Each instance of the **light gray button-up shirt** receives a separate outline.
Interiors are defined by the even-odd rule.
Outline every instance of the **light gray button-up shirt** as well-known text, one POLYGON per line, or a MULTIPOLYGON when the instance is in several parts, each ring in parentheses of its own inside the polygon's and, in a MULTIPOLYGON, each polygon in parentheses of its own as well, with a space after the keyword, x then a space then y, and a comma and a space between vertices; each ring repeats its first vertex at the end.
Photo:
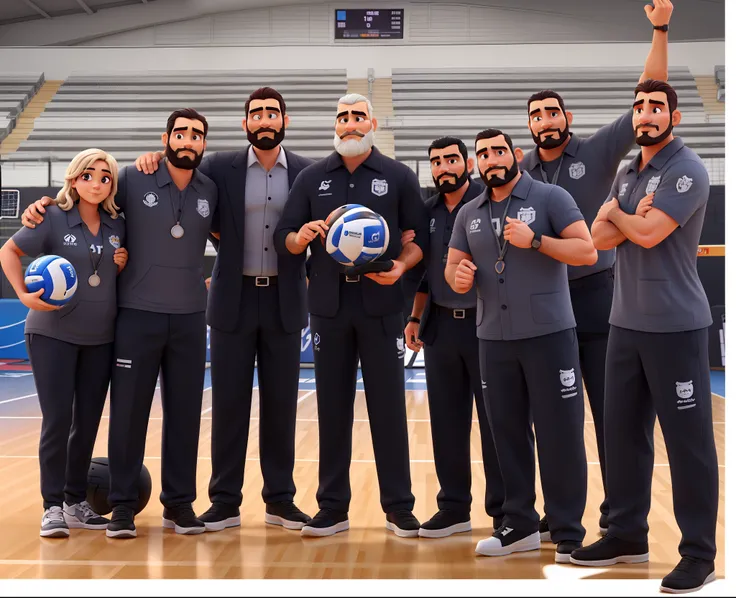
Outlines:
POLYGON ((282 213, 289 194, 288 167, 285 150, 281 147, 277 161, 273 168, 267 172, 258 160, 254 148, 250 146, 247 156, 247 171, 245 189, 245 209, 243 274, 247 276, 274 276, 278 275, 277 257, 273 242, 273 233, 282 213))

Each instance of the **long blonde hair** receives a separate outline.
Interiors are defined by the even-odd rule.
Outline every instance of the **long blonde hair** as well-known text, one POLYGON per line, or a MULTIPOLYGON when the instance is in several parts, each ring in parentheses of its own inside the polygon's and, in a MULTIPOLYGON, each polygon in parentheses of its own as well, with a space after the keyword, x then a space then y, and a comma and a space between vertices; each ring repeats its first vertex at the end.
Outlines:
POLYGON ((119 209, 113 200, 117 191, 118 177, 118 163, 113 156, 97 148, 91 148, 81 152, 74 157, 66 169, 64 186, 58 194, 55 201, 59 208, 65 211, 69 211, 80 198, 76 190, 72 187, 72 183, 89 167, 98 160, 106 162, 110 170, 112 182, 109 196, 103 200, 101 204, 104 210, 110 214, 113 219, 117 218, 119 209))

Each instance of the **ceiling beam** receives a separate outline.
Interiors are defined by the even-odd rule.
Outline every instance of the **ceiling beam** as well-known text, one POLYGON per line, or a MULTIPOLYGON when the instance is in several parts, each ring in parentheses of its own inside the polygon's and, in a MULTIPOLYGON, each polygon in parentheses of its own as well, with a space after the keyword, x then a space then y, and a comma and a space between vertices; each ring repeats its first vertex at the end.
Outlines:
POLYGON ((50 14, 49 14, 38 6, 31 0, 23 0, 24 3, 28 6, 47 19, 51 19, 52 18, 50 14))
POLYGON ((84 0, 76 0, 77 2, 80 6, 86 13, 90 15, 94 14, 94 11, 86 4, 84 0))

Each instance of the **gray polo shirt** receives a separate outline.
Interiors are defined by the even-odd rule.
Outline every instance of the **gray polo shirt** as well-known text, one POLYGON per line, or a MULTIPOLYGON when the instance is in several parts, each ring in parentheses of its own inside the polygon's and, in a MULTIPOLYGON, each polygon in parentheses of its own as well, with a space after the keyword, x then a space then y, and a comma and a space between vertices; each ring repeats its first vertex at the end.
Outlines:
POLYGON ((697 154, 678 137, 658 152, 639 173, 641 154, 619 172, 612 187, 609 199, 617 197, 622 211, 634 215, 640 199, 654 191, 653 206, 670 216, 679 226, 666 238, 656 246, 646 249, 628 240, 617 247, 614 293, 610 323, 618 327, 645 332, 663 333, 696 330, 710 326, 712 322, 709 304, 697 271, 697 251, 704 220, 710 187, 706 168, 697 154))
MULTIPOLYGON (((491 221, 489 191, 485 191, 461 209, 456 219, 450 246, 471 255, 478 269, 475 274, 477 297, 477 336, 484 340, 513 340, 543 336, 576 326, 570 298, 566 265, 533 249, 521 249, 509 244, 505 257, 505 270, 499 275, 494 268, 498 255, 496 234, 491 221)), ((557 238, 568 225, 584 219, 571 195, 560 187, 535 181, 528 173, 523 173, 511 194, 508 215, 526 222, 535 233, 557 238)))
POLYGON ((48 206, 43 222, 32 229, 23 227, 13 235, 12 239, 24 254, 34 258, 42 254, 62 256, 72 264, 78 276, 77 290, 70 301, 60 309, 50 312, 31 310, 26 319, 25 334, 39 334, 67 342, 82 345, 98 345, 112 342, 114 338, 114 324, 117 311, 116 296, 117 267, 112 260, 116 248, 125 246, 125 221, 121 218, 114 219, 100 208, 100 228, 97 236, 92 235, 83 222, 76 206, 65 212, 55 205, 48 206), (97 267, 100 284, 94 288, 88 284, 88 277, 94 273, 93 264, 97 267))
MULTIPOLYGON (((588 227, 590 228, 601 206, 605 201, 620 164, 635 143, 635 136, 632 124, 633 111, 631 109, 612 123, 603 127, 591 136, 583 139, 573 134, 564 150, 561 160, 545 163, 541 161, 537 147, 525 155, 520 165, 521 169, 527 171, 536 180, 553 183, 559 165, 559 172, 556 183, 571 194, 582 213, 588 227)), ((568 277, 572 280, 596 273, 612 267, 615 259, 615 250, 598 251, 598 262, 591 266, 568 266, 568 277)))
POLYGON ((130 166, 121 169, 116 204, 124 211, 128 236, 129 262, 120 277, 118 304, 122 307, 167 314, 195 313, 205 310, 207 294, 203 274, 205 246, 217 208, 218 197, 215 183, 196 169, 189 184, 182 192, 175 186, 163 160, 155 174, 145 174, 130 166), (181 207, 181 225, 184 229, 184 236, 178 239, 170 235, 181 207))
POLYGON ((461 208, 483 191, 483 186, 471 179, 469 186, 459 204, 449 213, 444 201, 444 194, 440 193, 434 196, 428 201, 429 221, 429 249, 428 254, 424 259, 427 268, 425 278, 427 285, 420 285, 419 292, 427 292, 431 289, 433 302, 444 307, 456 309, 469 309, 477 307, 474 289, 464 294, 457 293, 449 286, 444 277, 444 273, 450 241, 457 216, 461 208))
POLYGON ((273 233, 283 211, 289 192, 288 167, 285 150, 281 147, 275 166, 267 172, 257 159, 253 146, 250 146, 247 156, 247 171, 245 189, 244 259, 243 274, 247 276, 274 276, 278 275, 277 257, 273 242, 273 233))

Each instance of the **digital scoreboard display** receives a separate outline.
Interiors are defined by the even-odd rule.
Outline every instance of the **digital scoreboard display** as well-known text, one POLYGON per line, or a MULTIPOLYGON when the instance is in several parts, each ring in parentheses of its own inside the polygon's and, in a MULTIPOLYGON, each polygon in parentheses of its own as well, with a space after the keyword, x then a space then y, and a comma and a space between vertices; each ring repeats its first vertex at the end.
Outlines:
POLYGON ((335 9, 335 40, 360 39, 403 39, 404 19, 404 9, 335 9))

